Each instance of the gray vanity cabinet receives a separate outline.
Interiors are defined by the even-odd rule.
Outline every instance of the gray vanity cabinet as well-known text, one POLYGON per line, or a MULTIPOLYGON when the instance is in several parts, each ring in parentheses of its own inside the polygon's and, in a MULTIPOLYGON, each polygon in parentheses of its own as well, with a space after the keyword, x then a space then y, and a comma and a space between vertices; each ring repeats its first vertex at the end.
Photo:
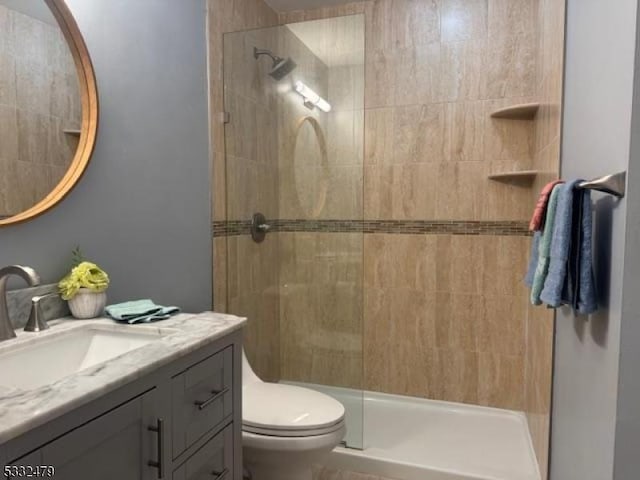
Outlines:
MULTIPOLYGON (((55 465, 55 478, 68 479, 90 478, 94 480, 150 480, 158 478, 160 465, 155 466, 149 465, 158 461, 158 444, 157 437, 160 433, 149 430, 149 426, 157 425, 158 418, 156 414, 157 398, 157 391, 154 389, 79 427, 13 463, 14 466, 23 466, 31 470, 34 466, 55 465), (147 463, 140 459, 148 459, 147 463)), ((167 465, 162 466, 166 470, 167 465)))
MULTIPOLYGON (((54 466, 56 480, 242 480, 241 415, 241 331, 237 330, 117 389, 18 437, 0 446, 0 460, 11 469, 27 468, 26 472, 38 466, 54 466)), ((0 469, 0 478, 47 478, 47 475, 16 475, 14 470, 6 477, 0 469)))

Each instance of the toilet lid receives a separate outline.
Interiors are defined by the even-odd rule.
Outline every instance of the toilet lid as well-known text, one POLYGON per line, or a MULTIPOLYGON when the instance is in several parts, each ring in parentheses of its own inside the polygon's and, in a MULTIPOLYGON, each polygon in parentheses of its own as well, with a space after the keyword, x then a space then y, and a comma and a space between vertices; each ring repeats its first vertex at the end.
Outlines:
POLYGON ((341 403, 329 396, 313 390, 296 386, 263 382, 247 384, 243 388, 243 424, 257 429, 291 431, 308 431, 324 429, 340 422, 344 419, 345 409, 341 403))

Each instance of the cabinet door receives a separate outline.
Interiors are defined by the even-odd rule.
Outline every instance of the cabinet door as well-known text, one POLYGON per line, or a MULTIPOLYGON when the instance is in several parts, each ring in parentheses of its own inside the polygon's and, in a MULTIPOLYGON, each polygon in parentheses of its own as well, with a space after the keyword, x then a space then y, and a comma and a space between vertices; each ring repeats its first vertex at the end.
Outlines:
POLYGON ((182 465, 173 472, 172 480, 231 480, 234 478, 233 463, 233 425, 229 425, 209 441, 197 451, 182 465))
POLYGON ((152 390, 79 427, 12 464, 25 467, 27 474, 30 467, 37 465, 49 465, 55 467, 55 480, 85 480, 89 478, 93 480, 156 480, 168 465, 159 451, 166 436, 158 426, 156 391, 152 390), (163 461, 162 470, 156 462, 163 461))

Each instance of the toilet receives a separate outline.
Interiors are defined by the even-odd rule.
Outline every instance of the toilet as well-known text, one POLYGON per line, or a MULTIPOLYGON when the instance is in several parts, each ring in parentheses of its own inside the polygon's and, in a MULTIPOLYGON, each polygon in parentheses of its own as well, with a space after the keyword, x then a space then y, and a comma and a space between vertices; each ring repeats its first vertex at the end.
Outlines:
POLYGON ((242 435, 244 464, 251 480, 312 480, 312 464, 320 462, 341 442, 346 432, 344 416, 346 411, 341 403, 329 396, 310 389, 290 385, 264 382, 255 374, 243 351, 243 415, 242 435))

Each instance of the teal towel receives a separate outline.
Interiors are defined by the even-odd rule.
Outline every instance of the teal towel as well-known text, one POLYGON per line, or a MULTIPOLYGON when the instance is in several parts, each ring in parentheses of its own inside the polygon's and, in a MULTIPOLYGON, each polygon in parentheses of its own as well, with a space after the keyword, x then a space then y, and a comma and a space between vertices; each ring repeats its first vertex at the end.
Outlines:
POLYGON ((130 324, 154 322, 167 319, 171 316, 180 312, 180 308, 173 306, 168 307, 157 305, 150 299, 144 299, 142 300, 131 301, 112 305, 106 307, 105 311, 108 316, 117 321, 130 324))
POLYGON ((530 300, 533 305, 540 305, 542 302, 540 296, 543 289, 549 268, 551 253, 551 248, 556 212, 560 190, 560 184, 553 188, 548 202, 545 225, 542 235, 539 241, 537 266, 534 275, 531 289, 530 300))

